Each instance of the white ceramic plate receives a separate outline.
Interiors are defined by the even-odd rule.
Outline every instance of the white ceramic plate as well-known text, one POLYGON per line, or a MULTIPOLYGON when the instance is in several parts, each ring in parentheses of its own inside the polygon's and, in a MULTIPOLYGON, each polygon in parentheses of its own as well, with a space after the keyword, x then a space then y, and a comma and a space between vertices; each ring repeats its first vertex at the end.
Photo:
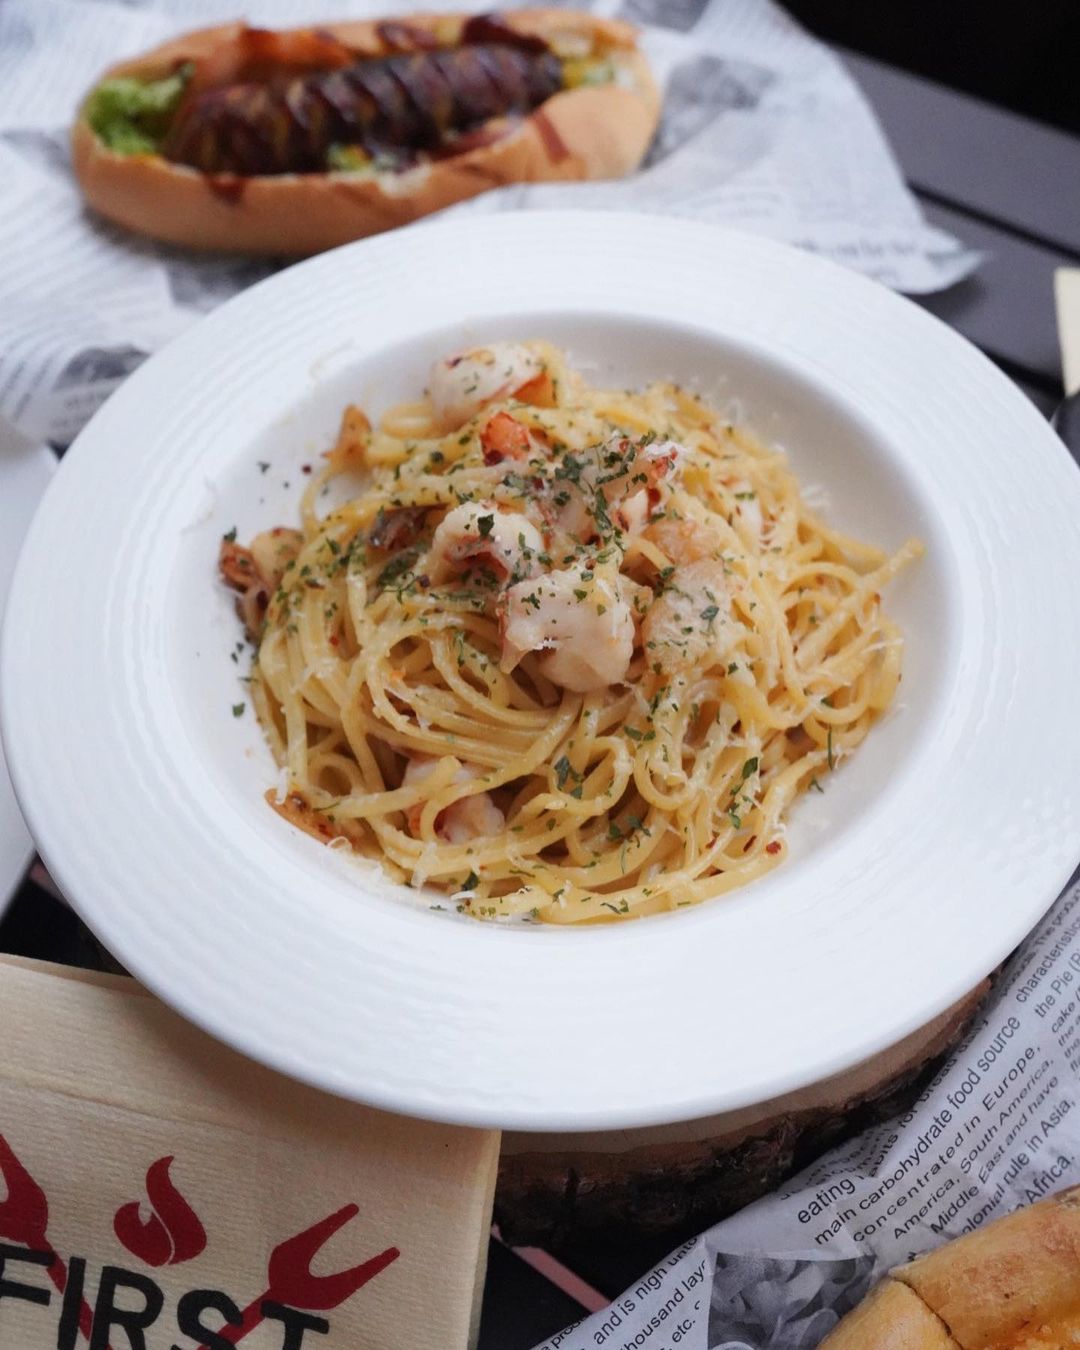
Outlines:
POLYGON ((78 439, 34 523, 12 593, 3 654, 3 724, 17 790, 51 871, 107 946, 161 996, 212 1032, 284 1072, 381 1106, 448 1120, 539 1129, 615 1128, 705 1115, 773 1096, 853 1064, 911 1031, 965 992, 1012 948, 1050 903, 1080 852, 1075 662, 1080 646, 1080 475, 1036 411, 981 355, 923 311, 858 276, 772 243, 672 219, 583 213, 534 213, 433 223, 346 248, 293 268, 232 301, 135 373, 78 439), (469 341, 541 335, 568 346, 599 381, 674 376, 739 409, 760 433, 786 446, 804 483, 825 486, 837 524, 889 547, 917 532, 929 552, 889 593, 909 640, 901 701, 851 762, 795 812, 789 862, 736 896, 667 917, 588 931, 483 925, 435 913, 286 825, 261 799, 276 775, 253 718, 230 713, 246 694, 228 654, 238 634, 230 600, 214 581, 219 536, 293 519, 303 464, 331 444, 343 403, 358 399, 374 411, 422 386, 430 359, 469 341))
MULTIPOLYGON (((49 447, 32 445, 21 438, 5 423, 0 422, 0 620, 3 616, 9 586, 20 547, 34 512, 56 466, 56 459, 49 447)), ((8 776, 2 745, 0 745, 0 916, 4 912, 11 897, 26 871, 34 852, 33 842, 18 806, 8 776)))

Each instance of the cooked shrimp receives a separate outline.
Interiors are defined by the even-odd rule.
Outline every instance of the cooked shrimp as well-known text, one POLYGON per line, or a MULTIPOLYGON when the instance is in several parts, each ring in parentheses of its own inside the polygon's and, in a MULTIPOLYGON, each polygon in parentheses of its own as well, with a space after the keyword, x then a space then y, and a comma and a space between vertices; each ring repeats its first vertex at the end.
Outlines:
POLYGON ((707 557, 716 556, 722 547, 722 541, 718 533, 711 527, 692 517, 675 518, 663 517, 648 525, 644 532, 646 538, 657 545, 677 567, 707 557))
POLYGON ((730 648, 733 638, 730 598, 722 562, 704 558, 678 568, 665 587, 649 607, 642 625, 641 638, 647 664, 668 669, 697 664, 710 657, 719 662, 730 648))
POLYGON ((605 495, 623 533, 634 534, 639 533, 661 506, 676 480, 678 469, 687 450, 679 443, 671 440, 635 445, 625 474, 604 485, 605 495))
POLYGON ((474 568, 487 569, 503 580, 510 578, 516 581, 533 575, 538 567, 538 556, 544 552, 544 540, 540 532, 523 513, 502 510, 491 501, 465 503, 451 510, 435 530, 431 547, 429 571, 432 581, 444 581, 455 573, 474 568))
POLYGON ((481 429, 480 440, 485 464, 491 466, 507 460, 523 461, 529 457, 532 441, 527 427, 505 411, 500 411, 492 416, 481 429))
POLYGON ((503 646, 501 668, 508 673, 530 652, 540 652, 539 667, 545 677, 561 687, 579 692, 601 689, 624 680, 632 657, 635 631, 629 586, 615 568, 598 568, 594 570, 555 570, 535 580, 520 581, 506 592, 502 613, 503 646))
MULTIPOLYGON (((438 813, 435 820, 435 832, 440 839, 451 844, 466 844, 478 838, 498 834, 505 828, 505 816, 486 791, 465 796, 453 802, 438 813)), ((434 772, 439 760, 426 756, 417 755, 409 759, 402 780, 403 787, 422 782, 434 772)), ((484 771, 478 766, 463 762, 455 774, 452 783, 467 783, 481 776, 484 771)), ((408 808, 406 814, 409 832, 417 836, 425 803, 421 801, 408 808)))
POLYGON ((552 521, 561 529, 586 542, 596 539, 600 532, 597 511, 604 506, 620 531, 626 534, 637 534, 658 510, 675 482, 679 463, 686 450, 679 443, 671 441, 651 443, 618 435, 573 457, 572 477, 566 474, 565 459, 558 502, 552 521))
POLYGON ((362 469, 365 465, 367 451, 370 443, 372 430, 370 422, 365 413, 355 405, 348 405, 343 414, 336 444, 326 456, 335 473, 348 469, 362 469))
POLYGON ((440 360, 433 366, 429 383, 429 397, 435 419, 444 433, 455 430, 489 403, 510 397, 544 372, 542 360, 526 346, 514 343, 495 343, 440 360))
POLYGON ((236 543, 233 538, 223 538, 219 551, 219 570, 224 581, 233 589, 243 592, 255 585, 265 585, 258 572, 251 550, 236 543))
POLYGON ((556 481, 555 490, 549 497, 541 499, 540 506, 546 520, 559 531, 584 544, 594 542, 599 536, 594 510, 595 495, 589 488, 586 482, 568 482, 556 481))
POLYGON ((228 585, 239 592, 236 607, 249 638, 254 641, 259 638, 271 594, 278 588, 288 565, 298 554, 303 542, 302 533, 280 526, 255 536, 249 549, 239 545, 231 538, 223 538, 219 554, 219 571, 228 585))
POLYGON ((256 567, 265 585, 272 591, 278 587, 288 564, 296 558, 303 546, 303 536, 300 531, 283 527, 276 527, 257 535, 251 540, 250 549, 256 567))
POLYGON ((644 479, 642 487, 649 495, 653 510, 658 506, 663 495, 675 485, 683 462, 688 452, 682 443, 670 439, 638 445, 630 471, 631 483, 638 484, 644 479))

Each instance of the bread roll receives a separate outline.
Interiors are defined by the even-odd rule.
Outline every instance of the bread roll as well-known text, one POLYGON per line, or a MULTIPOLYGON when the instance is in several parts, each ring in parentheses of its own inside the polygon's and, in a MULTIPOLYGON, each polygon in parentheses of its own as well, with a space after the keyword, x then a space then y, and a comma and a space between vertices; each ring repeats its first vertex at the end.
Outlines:
POLYGON ((271 34, 236 23, 194 32, 108 70, 84 102, 73 132, 73 164, 82 191, 92 207, 120 225, 169 242, 200 248, 283 255, 306 255, 410 221, 506 183, 615 178, 638 166, 656 129, 660 97, 630 25, 566 9, 513 11, 490 22, 489 41, 505 51, 517 41, 557 59, 566 84, 526 114, 492 118, 481 125, 459 129, 434 153, 413 153, 410 162, 388 167, 369 156, 358 170, 259 173, 207 172, 165 157, 169 121, 190 107, 190 100, 210 90, 323 74, 371 58, 430 57, 432 48, 459 52, 469 15, 426 15, 383 21, 355 21, 271 34), (164 111, 155 115, 157 136, 127 128, 120 113, 120 136, 102 121, 103 84, 110 112, 148 86, 151 100, 159 90, 164 111), (164 107, 175 92, 179 106, 164 107))
POLYGON ((1017 1211, 894 1270, 823 1342, 821 1350, 988 1350, 1060 1350, 1080 1343, 1080 1186, 1017 1211))
POLYGON ((821 1345, 821 1350, 887 1350, 962 1350, 942 1323, 909 1287, 889 1278, 877 1286, 856 1309, 843 1319, 821 1345))

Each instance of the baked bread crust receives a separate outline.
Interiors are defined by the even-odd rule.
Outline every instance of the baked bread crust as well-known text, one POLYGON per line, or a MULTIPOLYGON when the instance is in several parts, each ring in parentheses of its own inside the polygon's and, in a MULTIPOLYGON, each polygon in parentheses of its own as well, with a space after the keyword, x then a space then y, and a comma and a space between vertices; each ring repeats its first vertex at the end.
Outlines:
POLYGON ((1080 1341, 1080 1185, 1026 1207, 896 1269, 822 1342, 822 1350, 854 1350, 862 1346, 885 1350, 940 1350, 955 1346, 967 1350, 1057 1350, 1080 1341), (924 1335, 924 1339, 887 1339, 901 1334, 924 1335), (947 1338, 934 1340, 934 1322, 947 1338))
MULTIPOLYGON (((73 168, 87 202, 102 215, 132 230, 169 242, 199 248, 282 255, 310 254, 414 220, 489 189, 511 183, 616 178, 638 167, 659 122, 660 96, 645 59, 635 45, 635 29, 627 24, 561 8, 510 11, 499 18, 517 32, 551 41, 583 33, 599 44, 617 67, 618 82, 559 91, 519 122, 488 125, 495 139, 457 154, 398 172, 362 176, 339 173, 260 176, 209 175, 154 154, 122 154, 109 149, 90 128, 82 108, 72 134, 73 168)), ((214 68, 216 79, 227 79, 231 52, 240 48, 246 25, 234 23, 188 33, 106 71, 100 80, 123 76, 153 79, 170 73, 188 61, 214 68)), ((377 21, 352 21, 284 32, 282 38, 310 33, 313 47, 325 37, 347 46, 358 58, 392 53, 377 21)), ((415 15, 393 21, 413 32, 454 33, 469 15, 415 15)))
POLYGON ((890 1278, 875 1287, 857 1308, 844 1318, 822 1344, 821 1350, 893 1350, 963 1350, 941 1321, 907 1285, 890 1278))

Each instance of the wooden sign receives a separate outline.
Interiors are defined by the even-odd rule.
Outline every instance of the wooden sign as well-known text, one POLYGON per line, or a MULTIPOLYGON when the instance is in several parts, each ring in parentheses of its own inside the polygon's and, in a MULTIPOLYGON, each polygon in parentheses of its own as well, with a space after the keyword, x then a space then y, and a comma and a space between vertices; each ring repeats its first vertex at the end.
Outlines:
POLYGON ((454 1350, 475 1341, 499 1146, 498 1132, 443 1127, 361 1107, 296 1084, 227 1049, 175 1015, 132 980, 0 957, 0 1345, 25 1350, 331 1350, 454 1350))
POLYGON ((1057 318, 1063 369, 1063 378, 1066 395, 1080 391, 1080 268, 1060 268, 1055 273, 1055 291, 1057 318))

